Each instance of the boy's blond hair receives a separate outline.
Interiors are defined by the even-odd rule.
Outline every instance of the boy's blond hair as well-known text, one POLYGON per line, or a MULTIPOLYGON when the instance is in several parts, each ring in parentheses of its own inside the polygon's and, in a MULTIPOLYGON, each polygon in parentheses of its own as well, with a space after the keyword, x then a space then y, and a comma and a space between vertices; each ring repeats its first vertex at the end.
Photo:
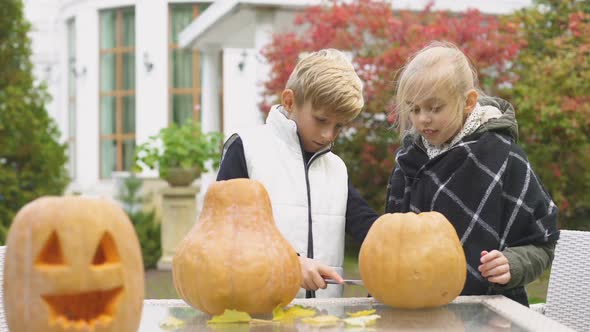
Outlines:
POLYGON ((334 49, 325 49, 310 53, 300 60, 291 74, 285 88, 290 89, 294 92, 295 103, 299 108, 309 101, 313 110, 321 110, 329 114, 333 114, 346 121, 354 119, 361 111, 364 105, 362 90, 362 82, 356 73, 352 64, 341 51, 334 49))
POLYGON ((422 100, 442 91, 452 100, 452 105, 447 105, 456 111, 454 121, 461 121, 464 114, 462 114, 468 91, 473 90, 477 91, 481 99, 485 96, 478 87, 477 72, 465 54, 455 45, 449 42, 434 41, 419 51, 412 57, 401 71, 397 83, 395 100, 397 113, 397 123, 402 136, 413 129, 409 116, 415 104, 422 100))

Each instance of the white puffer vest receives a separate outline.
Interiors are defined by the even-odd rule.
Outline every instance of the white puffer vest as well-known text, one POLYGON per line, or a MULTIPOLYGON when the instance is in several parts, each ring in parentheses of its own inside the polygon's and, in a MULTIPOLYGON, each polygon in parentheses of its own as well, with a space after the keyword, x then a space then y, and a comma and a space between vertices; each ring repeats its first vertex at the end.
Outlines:
MULTIPOLYGON (((280 105, 272 108, 264 125, 236 132, 242 140, 249 178, 260 181, 268 191, 272 205, 275 222, 282 234, 301 256, 307 257, 309 224, 311 219, 311 231, 313 235, 313 258, 322 263, 331 266, 342 276, 343 270, 343 262, 346 206, 348 195, 348 179, 346 166, 342 160, 327 148, 314 154, 309 163, 307 173, 295 122, 287 118, 280 105), (308 203, 311 202, 311 212, 308 203)), ((327 289, 316 291, 316 297, 342 297, 342 285, 329 285, 327 289)), ((305 297, 304 289, 299 292, 298 297, 305 297)), ((227 142, 231 144, 232 137, 227 142)))

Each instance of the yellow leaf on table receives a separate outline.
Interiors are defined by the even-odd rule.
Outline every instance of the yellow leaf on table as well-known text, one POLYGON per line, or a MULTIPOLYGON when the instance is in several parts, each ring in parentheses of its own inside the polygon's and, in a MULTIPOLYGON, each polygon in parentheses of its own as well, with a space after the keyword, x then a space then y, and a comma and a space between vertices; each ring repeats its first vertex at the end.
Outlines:
POLYGON ((287 309, 283 309, 282 307, 276 307, 273 311, 273 321, 291 321, 297 318, 314 316, 317 312, 315 310, 310 308, 306 308, 300 305, 295 305, 287 309))
POLYGON ((181 327, 185 325, 185 322, 177 318, 172 316, 169 316, 159 324, 160 328, 165 330, 170 329, 176 329, 181 327))
POLYGON ((319 316, 311 317, 307 317, 302 319, 301 322, 312 325, 319 326, 325 326, 334 325, 340 322, 340 318, 337 317, 332 315, 321 315, 319 316))
POLYGON ((379 315, 374 314, 374 315, 363 316, 353 317, 347 318, 342 320, 347 326, 362 327, 370 326, 375 324, 377 320, 378 319, 382 317, 379 315))
POLYGON ((251 321, 252 319, 248 313, 235 310, 226 309, 222 315, 216 315, 206 323, 211 324, 218 324, 239 323, 246 323, 251 321))
POLYGON ((251 326, 264 325, 276 325, 280 324, 280 322, 271 320, 259 319, 254 319, 254 318, 249 322, 251 326))
POLYGON ((346 312, 346 314, 350 317, 355 317, 368 316, 374 314, 376 311, 376 309, 371 309, 369 310, 364 310, 353 312, 346 312))

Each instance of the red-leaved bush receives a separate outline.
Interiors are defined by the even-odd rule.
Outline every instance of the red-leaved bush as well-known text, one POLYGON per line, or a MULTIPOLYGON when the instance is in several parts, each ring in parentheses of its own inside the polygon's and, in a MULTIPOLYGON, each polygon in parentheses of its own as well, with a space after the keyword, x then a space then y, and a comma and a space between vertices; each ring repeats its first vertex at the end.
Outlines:
POLYGON ((309 7, 296 18, 295 23, 297 32, 291 32, 274 35, 271 43, 262 50, 263 55, 272 67, 270 78, 264 83, 265 89, 264 100, 260 107, 262 112, 267 112, 270 105, 279 102, 279 96, 301 53, 326 48, 336 48, 350 53, 358 74, 363 81, 366 106, 360 116, 338 139, 335 150, 346 162, 352 182, 376 211, 383 211, 387 180, 394 165, 394 152, 399 142, 392 124, 395 119, 390 112, 396 74, 412 54, 433 40, 441 40, 453 42, 467 54, 479 70, 480 83, 485 90, 493 93, 498 84, 511 82, 514 78, 509 73, 509 67, 522 45, 516 35, 517 24, 473 10, 457 13, 432 10, 432 4, 419 11, 393 11, 389 1, 359 0, 354 1, 329 1, 325 5, 309 7))

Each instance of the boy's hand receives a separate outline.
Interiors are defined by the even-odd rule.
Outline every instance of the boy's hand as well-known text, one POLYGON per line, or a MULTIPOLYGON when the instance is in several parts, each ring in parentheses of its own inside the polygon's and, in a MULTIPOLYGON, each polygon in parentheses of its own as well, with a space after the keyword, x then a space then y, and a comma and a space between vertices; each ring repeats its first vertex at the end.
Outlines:
POLYGON ((302 282, 301 286, 307 290, 316 290, 320 288, 325 289, 327 285, 324 279, 333 279, 337 281, 341 284, 345 283, 344 282, 340 275, 331 267, 320 263, 312 259, 305 257, 301 256, 299 257, 302 275, 302 282))
POLYGON ((503 253, 497 250, 493 250, 490 252, 482 251, 480 255, 480 262, 482 263, 478 268, 482 276, 491 282, 503 285, 507 284, 511 280, 510 267, 508 260, 503 253))

